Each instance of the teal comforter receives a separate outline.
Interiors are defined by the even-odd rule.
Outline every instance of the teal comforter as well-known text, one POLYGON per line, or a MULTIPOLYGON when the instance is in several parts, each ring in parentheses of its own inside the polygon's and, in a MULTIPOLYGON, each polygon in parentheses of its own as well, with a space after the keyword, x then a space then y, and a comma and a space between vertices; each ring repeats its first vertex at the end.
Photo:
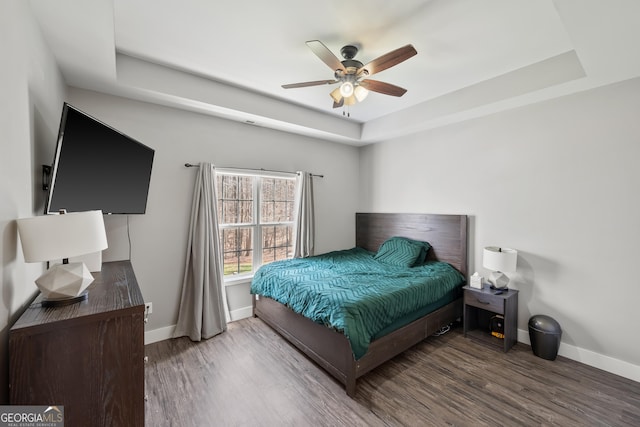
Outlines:
POLYGON ((376 254, 357 247, 349 250, 337 251, 308 258, 284 260, 264 265, 256 273, 251 284, 251 293, 269 297, 287 306, 301 315, 342 332, 349 339, 354 356, 357 360, 366 353, 372 337, 396 320, 444 297, 455 288, 462 285, 464 277, 446 262, 428 262, 423 265, 409 268, 392 266, 373 259, 376 254))

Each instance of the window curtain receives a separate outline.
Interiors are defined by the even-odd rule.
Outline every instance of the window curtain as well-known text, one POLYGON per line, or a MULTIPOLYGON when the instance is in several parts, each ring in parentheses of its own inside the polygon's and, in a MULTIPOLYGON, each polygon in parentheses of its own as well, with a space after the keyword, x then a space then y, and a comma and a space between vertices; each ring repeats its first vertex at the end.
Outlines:
POLYGON ((296 201, 294 233, 294 258, 302 258, 314 255, 315 225, 314 215, 313 184, 312 176, 309 172, 297 171, 296 188, 296 201))
POLYGON ((215 167, 210 163, 200 163, 194 189, 185 267, 178 321, 172 337, 188 336, 193 342, 210 338, 225 331, 229 320, 229 315, 224 286, 217 214, 217 191, 215 173, 215 167))

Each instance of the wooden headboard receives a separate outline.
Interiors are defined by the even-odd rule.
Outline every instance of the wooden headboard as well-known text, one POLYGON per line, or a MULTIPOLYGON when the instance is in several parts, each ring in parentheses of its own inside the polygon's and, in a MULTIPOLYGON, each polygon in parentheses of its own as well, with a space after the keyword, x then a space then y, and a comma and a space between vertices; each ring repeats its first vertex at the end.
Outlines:
POLYGON ((383 213, 356 213, 356 245, 370 251, 377 251, 382 243, 392 236, 399 236, 429 242, 432 247, 428 254, 428 258, 450 263, 467 278, 467 215, 383 213))

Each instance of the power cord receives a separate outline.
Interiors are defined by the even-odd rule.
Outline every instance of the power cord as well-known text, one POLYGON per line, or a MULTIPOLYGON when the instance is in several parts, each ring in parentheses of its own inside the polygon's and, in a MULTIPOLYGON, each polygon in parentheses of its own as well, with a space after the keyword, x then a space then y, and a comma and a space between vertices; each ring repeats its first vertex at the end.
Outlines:
POLYGON ((128 240, 128 245, 129 253, 128 258, 130 262, 131 260, 132 248, 131 241, 130 230, 129 219, 129 215, 126 215, 127 234, 128 240))

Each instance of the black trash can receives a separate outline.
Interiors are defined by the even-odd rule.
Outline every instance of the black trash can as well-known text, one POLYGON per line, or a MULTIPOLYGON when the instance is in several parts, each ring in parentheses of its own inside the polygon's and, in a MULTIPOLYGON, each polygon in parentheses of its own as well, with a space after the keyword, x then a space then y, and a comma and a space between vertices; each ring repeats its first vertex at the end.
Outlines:
POLYGON ((529 332, 532 350, 535 355, 544 359, 551 360, 555 360, 559 349, 562 331, 558 322, 549 316, 545 315, 535 315, 530 318, 528 325, 529 332))

